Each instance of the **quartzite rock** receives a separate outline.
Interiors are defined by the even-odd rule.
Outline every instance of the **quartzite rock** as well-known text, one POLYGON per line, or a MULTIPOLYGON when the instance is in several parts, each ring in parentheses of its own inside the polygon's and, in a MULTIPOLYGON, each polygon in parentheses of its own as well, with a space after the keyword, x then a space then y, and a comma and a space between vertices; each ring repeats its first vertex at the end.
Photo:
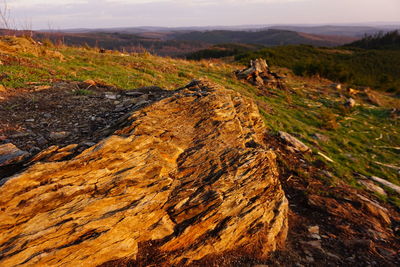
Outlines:
POLYGON ((60 132, 51 132, 49 136, 50 139, 55 140, 59 140, 64 139, 70 135, 70 132, 62 131, 60 132))
POLYGON ((352 98, 348 98, 350 99, 347 99, 344 105, 347 107, 351 108, 355 107, 356 103, 356 101, 352 98))
POLYGON ((358 183, 364 186, 365 186, 368 191, 377 193, 385 196, 387 195, 384 189, 377 185, 373 182, 368 180, 359 180, 358 183))
POLYGON ((278 74, 271 71, 268 66, 266 60, 259 58, 261 59, 251 60, 249 67, 244 69, 236 71, 235 73, 238 79, 244 79, 248 81, 254 85, 261 87, 270 87, 274 88, 285 89, 286 87, 283 81, 284 77, 279 76, 278 74))
POLYGON ((311 150, 309 147, 299 140, 293 136, 285 132, 281 131, 279 131, 279 137, 283 140, 291 147, 295 150, 299 152, 310 152, 311 150))
POLYGON ((24 172, 8 180, 0 189, 0 266, 32 265, 43 266, 123 265, 142 266, 150 264, 165 266, 180 264, 185 265, 214 257, 226 257, 230 253, 258 258, 264 258, 285 240, 287 229, 287 216, 288 204, 279 182, 274 152, 265 149, 264 138, 265 128, 256 106, 252 101, 232 91, 197 82, 190 88, 180 90, 171 96, 133 113, 125 123, 126 127, 115 132, 113 136, 88 149, 72 160, 54 163, 37 163, 24 172))
POLYGON ((0 167, 2 166, 19 163, 20 162, 24 160, 29 154, 28 152, 20 150, 14 145, 10 143, 0 145, 0 167))

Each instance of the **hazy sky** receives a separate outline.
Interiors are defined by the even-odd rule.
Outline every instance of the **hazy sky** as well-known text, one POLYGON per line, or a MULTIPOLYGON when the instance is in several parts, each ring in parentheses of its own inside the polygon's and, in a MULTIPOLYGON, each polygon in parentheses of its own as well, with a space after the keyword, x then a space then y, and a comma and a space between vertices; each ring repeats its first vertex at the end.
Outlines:
POLYGON ((0 2, 7 1, 12 15, 18 25, 32 24, 34 29, 41 29, 78 28, 83 27, 87 28, 129 26, 193 26, 226 25, 271 24, 292 24, 296 23, 309 24, 376 22, 400 22, 400 0, 221 0, 217 1, 205 0, 61 0, 0 0, 0 2))

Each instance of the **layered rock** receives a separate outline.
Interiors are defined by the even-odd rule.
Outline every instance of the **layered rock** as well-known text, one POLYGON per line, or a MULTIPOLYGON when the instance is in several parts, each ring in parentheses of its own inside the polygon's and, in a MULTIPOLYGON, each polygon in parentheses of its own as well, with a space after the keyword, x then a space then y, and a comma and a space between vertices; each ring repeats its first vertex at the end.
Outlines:
POLYGON ((28 156, 30 154, 25 151, 19 149, 14 145, 9 143, 7 144, 0 145, 0 167, 13 164, 18 162, 22 160, 28 156))
POLYGON ((264 88, 264 87, 284 89, 286 88, 284 81, 283 82, 284 77, 280 76, 276 73, 271 71, 265 59, 259 59, 251 60, 249 65, 246 69, 236 71, 235 73, 238 79, 248 80, 247 81, 256 86, 264 88))
POLYGON ((31 265, 45 266, 148 265, 186 265, 233 253, 256 258, 264 258, 285 240, 287 228, 287 201, 279 183, 274 153, 266 149, 264 142, 264 126, 255 103, 237 93, 202 82, 194 82, 186 88, 177 91, 172 95, 133 113, 113 135, 68 161, 36 164, 25 171, 9 179, 0 189, 0 266, 31 265))

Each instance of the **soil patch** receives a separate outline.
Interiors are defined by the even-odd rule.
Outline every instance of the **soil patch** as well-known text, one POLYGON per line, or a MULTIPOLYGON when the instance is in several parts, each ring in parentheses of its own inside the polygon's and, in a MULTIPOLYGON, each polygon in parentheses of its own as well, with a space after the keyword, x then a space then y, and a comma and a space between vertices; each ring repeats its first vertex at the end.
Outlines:
POLYGON ((0 92, 0 144, 12 143, 21 149, 32 153, 39 152, 53 145, 63 146, 71 144, 80 144, 84 148, 98 142, 105 137, 107 131, 101 131, 110 127, 126 114, 159 99, 166 92, 156 87, 139 88, 133 91, 119 89, 104 85, 97 84, 92 81, 86 82, 60 82, 50 86, 32 85, 28 88, 13 89, 0 92))

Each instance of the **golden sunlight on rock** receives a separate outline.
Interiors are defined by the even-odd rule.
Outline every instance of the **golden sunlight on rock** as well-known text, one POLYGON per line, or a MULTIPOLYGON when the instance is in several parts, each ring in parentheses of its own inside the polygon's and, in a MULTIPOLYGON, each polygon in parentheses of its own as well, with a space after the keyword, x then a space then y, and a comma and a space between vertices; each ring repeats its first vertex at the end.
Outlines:
POLYGON ((229 253, 243 254, 262 259, 284 242, 286 237, 288 203, 279 183, 274 151, 267 150, 264 138, 264 126, 255 103, 237 93, 202 82, 194 82, 187 87, 177 91, 171 96, 133 113, 120 129, 113 135, 68 161, 48 163, 37 163, 24 172, 9 179, 0 189, 0 256, 0 266, 28 265, 33 266, 94 266, 98 265, 113 266, 120 264, 145 265, 186 265, 229 253))

